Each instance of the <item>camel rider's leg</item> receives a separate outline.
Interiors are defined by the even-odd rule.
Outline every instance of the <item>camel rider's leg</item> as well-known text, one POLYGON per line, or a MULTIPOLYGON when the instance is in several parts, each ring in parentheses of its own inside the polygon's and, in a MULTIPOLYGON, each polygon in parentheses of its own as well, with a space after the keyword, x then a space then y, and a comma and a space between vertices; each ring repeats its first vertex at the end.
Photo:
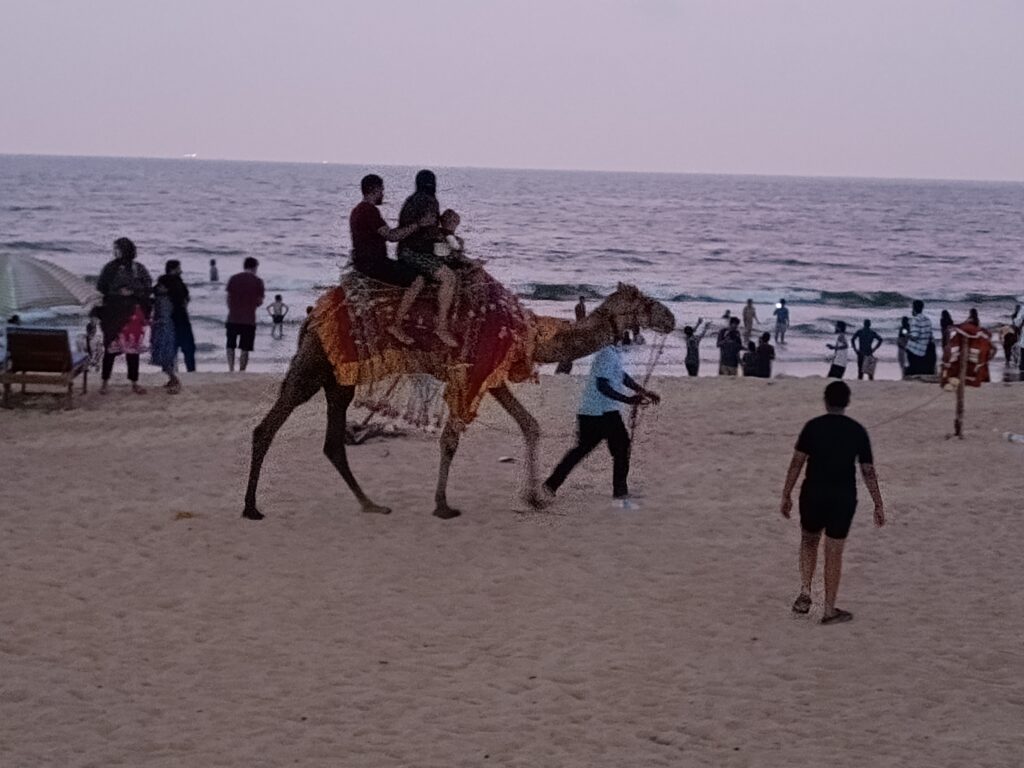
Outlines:
POLYGON ((457 283, 457 278, 453 270, 446 266, 441 266, 434 275, 439 282, 438 297, 438 312, 435 327, 435 333, 444 344, 450 347, 458 347, 458 342, 451 334, 448 328, 448 318, 454 300, 457 283))
POLYGON ((414 339, 404 332, 402 324, 425 285, 425 279, 421 276, 417 276, 410 286, 405 290, 393 322, 388 330, 397 340, 406 345, 414 344, 414 339))

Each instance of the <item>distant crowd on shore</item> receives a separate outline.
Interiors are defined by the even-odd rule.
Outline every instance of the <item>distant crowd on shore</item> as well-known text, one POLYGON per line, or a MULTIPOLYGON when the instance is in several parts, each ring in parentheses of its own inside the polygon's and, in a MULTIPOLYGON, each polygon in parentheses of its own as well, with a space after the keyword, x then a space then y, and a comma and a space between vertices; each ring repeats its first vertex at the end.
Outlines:
MULTIPOLYGON (((148 350, 150 364, 158 367, 169 377, 164 387, 171 394, 180 392, 182 384, 177 372, 179 352, 188 373, 196 370, 196 345, 189 315, 190 292, 182 277, 180 260, 166 260, 163 273, 154 283, 148 269, 138 261, 136 244, 125 236, 113 241, 113 257, 103 268, 96 282, 103 301, 91 310, 85 336, 85 348, 101 371, 101 394, 107 393, 116 358, 121 355, 125 357, 128 379, 135 394, 145 394, 146 390, 139 384, 140 356, 148 350)), ((239 272, 230 277, 225 286, 227 313, 225 324, 227 368, 233 373, 237 361, 239 371, 245 371, 255 344, 258 308, 265 302, 265 284, 257 275, 259 263, 255 257, 246 257, 239 272)), ((290 309, 279 293, 266 310, 270 317, 272 338, 283 338, 285 320, 290 309)), ((209 261, 209 283, 220 283, 216 258, 209 261)))
MULTIPOLYGON (((739 317, 726 310, 716 340, 719 356, 718 375, 771 378, 776 354, 772 333, 763 331, 754 342, 755 325, 761 322, 752 298, 748 300, 739 317)), ((902 317, 896 343, 901 378, 936 375, 941 352, 949 343, 952 328, 958 325, 947 310, 941 312, 939 324, 940 336, 937 346, 932 321, 926 314, 924 301, 914 300, 911 306, 911 315, 902 317)), ((874 380, 877 366, 876 352, 884 343, 883 337, 874 330, 870 319, 864 319, 862 326, 848 338, 846 321, 836 321, 834 328, 836 337, 833 343, 826 344, 827 378, 844 379, 849 363, 851 350, 856 359, 858 379, 874 380)), ((969 309, 968 317, 958 326, 970 333, 1001 338, 1007 371, 1024 379, 1024 310, 1018 303, 1007 321, 986 329, 981 322, 976 308, 969 309)), ((712 326, 702 318, 698 318, 695 324, 683 327, 686 350, 684 363, 689 376, 698 376, 700 371, 700 344, 712 326)), ((781 299, 774 310, 774 341, 785 346, 790 323, 789 309, 785 299, 781 299)), ((997 355, 993 345, 990 360, 997 355)))

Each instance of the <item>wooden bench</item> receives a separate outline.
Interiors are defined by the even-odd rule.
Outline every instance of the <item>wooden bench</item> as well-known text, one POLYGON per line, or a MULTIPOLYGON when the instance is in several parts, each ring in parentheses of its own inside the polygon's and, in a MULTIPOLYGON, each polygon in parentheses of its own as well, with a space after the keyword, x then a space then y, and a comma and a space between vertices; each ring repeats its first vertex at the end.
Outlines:
POLYGON ((83 377, 82 393, 86 393, 89 359, 87 355, 72 354, 67 329, 54 329, 7 327, 7 358, 0 372, 0 381, 3 385, 2 405, 5 409, 10 407, 10 392, 12 384, 20 384, 24 394, 26 384, 36 384, 66 387, 65 404, 67 408, 73 407, 73 392, 74 380, 80 373, 83 377))

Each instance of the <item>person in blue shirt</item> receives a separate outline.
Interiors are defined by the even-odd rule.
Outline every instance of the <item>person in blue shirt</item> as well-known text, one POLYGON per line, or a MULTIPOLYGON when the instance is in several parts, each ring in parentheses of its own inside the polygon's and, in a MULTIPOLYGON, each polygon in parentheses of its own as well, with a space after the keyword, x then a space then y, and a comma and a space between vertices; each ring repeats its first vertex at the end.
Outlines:
POLYGON ((610 345, 603 348, 595 355, 584 389, 577 415, 578 423, 577 444, 568 451, 543 485, 544 492, 553 496, 576 465, 603 441, 607 442, 613 461, 613 497, 619 500, 628 497, 627 475, 629 470, 630 440, 620 412, 621 404, 642 405, 660 402, 660 397, 633 380, 623 369, 619 347, 610 345), (618 391, 618 386, 624 386, 637 394, 628 395, 618 391))

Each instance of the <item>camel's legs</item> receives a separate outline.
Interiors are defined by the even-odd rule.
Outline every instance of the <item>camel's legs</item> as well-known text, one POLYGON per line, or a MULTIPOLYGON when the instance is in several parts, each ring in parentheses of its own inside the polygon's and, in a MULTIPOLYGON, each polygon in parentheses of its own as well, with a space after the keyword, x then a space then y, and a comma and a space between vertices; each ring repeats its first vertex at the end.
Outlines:
POLYGON ((514 396, 505 384, 489 391, 501 406, 506 410, 519 426, 523 434, 526 447, 525 469, 526 473, 526 487, 524 491, 524 500, 532 506, 541 506, 542 500, 538 490, 537 473, 537 451, 540 435, 540 428, 536 419, 514 396))
POLYGON ((249 478, 245 498, 243 517, 248 519, 259 520, 264 517, 256 508, 256 493, 262 464, 276 433, 284 423, 295 408, 309 400, 321 387, 325 378, 317 371, 303 365, 300 352, 296 357, 286 376, 277 399, 268 414, 254 430, 249 478))
POLYGON ((450 467, 459 444, 460 432, 454 427, 450 417, 446 422, 440 440, 441 456, 435 498, 436 506, 433 514, 442 519, 450 519, 461 515, 460 511, 449 506, 446 497, 446 490, 450 467))
POLYGON ((345 443, 345 437, 347 425, 346 418, 347 408, 354 397, 355 387, 339 385, 331 376, 323 385, 327 402, 327 428, 323 451, 341 475, 361 505, 363 512, 389 514, 391 509, 376 504, 367 497, 356 480, 348 464, 345 443))

